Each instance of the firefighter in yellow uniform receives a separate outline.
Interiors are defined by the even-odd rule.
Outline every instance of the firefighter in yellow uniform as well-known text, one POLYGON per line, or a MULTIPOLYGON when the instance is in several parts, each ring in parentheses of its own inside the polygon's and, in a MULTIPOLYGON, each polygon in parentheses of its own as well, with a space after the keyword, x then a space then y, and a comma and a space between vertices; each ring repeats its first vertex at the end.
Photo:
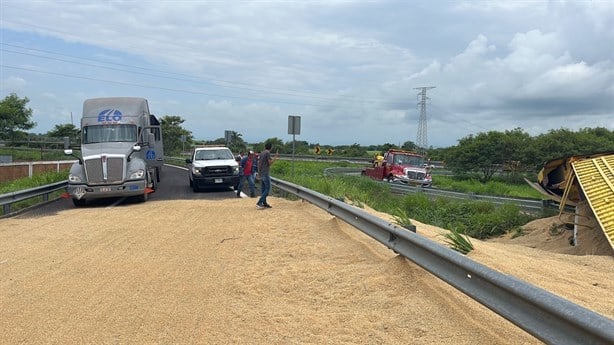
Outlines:
POLYGON ((378 153, 375 158, 374 163, 374 167, 381 166, 383 166, 382 165, 384 158, 381 154, 378 153))

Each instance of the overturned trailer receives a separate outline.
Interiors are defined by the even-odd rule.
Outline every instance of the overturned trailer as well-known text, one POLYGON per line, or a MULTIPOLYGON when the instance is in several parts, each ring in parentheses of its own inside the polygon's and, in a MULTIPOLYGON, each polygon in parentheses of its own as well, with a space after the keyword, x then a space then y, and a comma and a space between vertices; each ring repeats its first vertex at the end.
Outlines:
POLYGON ((581 155, 575 155, 548 160, 538 174, 537 182, 525 181, 530 185, 544 195, 560 204, 560 210, 559 217, 564 211, 566 206, 574 207, 573 234, 570 240, 570 244, 577 245, 577 235, 580 228, 588 226, 593 218, 596 221, 607 239, 612 249, 614 249, 614 151, 603 152, 581 155))

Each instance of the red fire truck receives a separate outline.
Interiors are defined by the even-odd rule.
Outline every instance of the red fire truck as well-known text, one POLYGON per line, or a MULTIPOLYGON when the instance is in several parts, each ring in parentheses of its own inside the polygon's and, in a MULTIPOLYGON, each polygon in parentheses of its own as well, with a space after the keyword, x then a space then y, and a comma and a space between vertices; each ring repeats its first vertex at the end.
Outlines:
POLYGON ((362 172, 362 176, 368 176, 377 180, 384 180, 390 182, 395 182, 413 185, 418 185, 424 187, 430 187, 432 183, 431 169, 423 156, 414 152, 406 151, 402 150, 390 149, 381 156, 375 159, 372 166, 365 168, 362 172))

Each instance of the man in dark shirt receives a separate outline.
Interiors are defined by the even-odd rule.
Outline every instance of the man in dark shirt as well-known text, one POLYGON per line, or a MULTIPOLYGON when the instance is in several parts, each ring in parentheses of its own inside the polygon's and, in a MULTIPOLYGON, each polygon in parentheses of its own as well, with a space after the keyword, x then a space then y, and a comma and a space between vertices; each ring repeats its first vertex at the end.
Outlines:
POLYGON ((274 160, 271 156, 271 152, 272 144, 269 142, 265 144, 265 150, 261 152, 258 161, 258 173, 260 177, 261 183, 261 195, 256 205, 256 208, 260 209, 269 208, 273 208, 268 204, 266 199, 270 191, 271 186, 270 171, 270 166, 273 164, 274 160))

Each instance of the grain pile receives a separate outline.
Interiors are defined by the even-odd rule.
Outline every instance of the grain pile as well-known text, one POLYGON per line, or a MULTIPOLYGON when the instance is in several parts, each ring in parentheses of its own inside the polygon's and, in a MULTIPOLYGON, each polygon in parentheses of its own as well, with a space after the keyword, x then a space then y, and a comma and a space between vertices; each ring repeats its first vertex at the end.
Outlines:
MULTIPOLYGON (((540 344, 537 340, 410 262, 403 259, 357 230, 308 203, 270 198, 273 210, 255 210, 253 199, 173 201, 153 201, 110 208, 68 209, 50 217, 0 219, 0 344, 32 343, 239 344, 540 344)), ((530 246, 503 238, 492 242, 473 241, 476 248, 469 256, 477 261, 537 285, 604 315, 614 317, 613 255, 571 255, 540 249, 540 243, 530 246)), ((417 223, 418 233, 441 242, 442 229, 417 223)), ((368 210, 381 217, 390 216, 368 210)))

